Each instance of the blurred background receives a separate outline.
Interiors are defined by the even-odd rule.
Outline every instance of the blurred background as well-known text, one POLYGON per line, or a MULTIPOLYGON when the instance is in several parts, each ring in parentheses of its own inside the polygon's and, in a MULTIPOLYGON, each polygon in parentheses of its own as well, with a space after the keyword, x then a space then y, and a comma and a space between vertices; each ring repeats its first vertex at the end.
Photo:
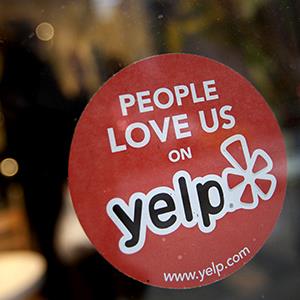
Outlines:
POLYGON ((200 1, 184 0, 0 0, 0 247, 0 300, 20 299, 35 300, 60 299, 119 299, 186 299, 300 299, 300 90, 300 2, 295 0, 206 0, 200 1), (74 128, 81 113, 90 98, 105 81, 116 72, 132 62, 152 55, 167 52, 180 52, 200 54, 217 60, 231 67, 252 82, 265 98, 276 115, 284 134, 288 155, 288 185, 285 204, 281 217, 271 237, 257 256, 244 268, 227 279, 207 287, 183 291, 170 290, 148 287, 125 276, 115 270, 98 255, 85 237, 73 211, 67 187, 67 169, 69 148, 74 128))

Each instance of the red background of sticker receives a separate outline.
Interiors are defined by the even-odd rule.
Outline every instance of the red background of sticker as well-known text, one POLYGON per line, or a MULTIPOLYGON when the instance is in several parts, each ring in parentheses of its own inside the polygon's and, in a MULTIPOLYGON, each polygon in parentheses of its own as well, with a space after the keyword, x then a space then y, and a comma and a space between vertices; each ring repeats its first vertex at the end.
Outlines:
POLYGON ((82 115, 76 129, 72 143, 69 166, 69 183, 74 206, 79 219, 86 233, 101 255, 122 272, 144 283, 161 287, 176 288, 194 287, 208 284, 228 276, 249 261, 262 246, 269 235, 277 219, 282 207, 286 185, 286 163, 284 142, 277 122, 263 98, 247 80, 229 68, 212 60, 200 56, 183 54, 169 54, 151 57, 128 66, 114 76, 95 94, 82 115), (189 229, 181 226, 173 233, 163 236, 155 235, 147 229, 145 246, 138 252, 129 256, 119 251, 118 244, 122 234, 106 214, 106 204, 112 198, 119 197, 128 202, 129 197, 135 192, 147 193, 152 189, 159 186, 168 186, 172 188, 172 176, 180 169, 188 171, 193 178, 213 174, 221 175, 223 169, 230 166, 219 150, 221 142, 235 134, 241 134, 246 137, 251 154, 257 147, 265 150, 273 160, 274 166, 270 173, 276 176, 277 184, 273 197, 268 201, 260 200, 257 208, 253 210, 239 210, 227 214, 217 222, 215 230, 208 234, 202 233, 197 226, 189 229), (136 106, 128 110, 129 116, 122 116, 117 95, 147 90, 153 93, 158 87, 171 87, 182 84, 187 85, 193 81, 197 87, 201 81, 215 79, 219 100, 194 104, 190 98, 183 99, 183 106, 174 105, 166 110, 155 108, 153 112, 139 113, 136 106), (192 134, 191 138, 176 140, 170 123, 170 131, 166 143, 161 143, 154 134, 146 147, 138 149, 128 147, 126 152, 111 153, 106 129, 113 126, 118 142, 124 141, 124 133, 127 125, 133 122, 146 122, 153 119, 162 125, 164 117, 187 113, 192 134), (164 282, 163 273, 196 271, 208 267, 213 262, 224 262, 246 246, 252 253, 239 263, 223 271, 220 278, 216 276, 206 277, 205 281, 164 282), (197 111, 201 110, 208 111, 214 107, 218 109, 224 105, 233 106, 231 113, 236 118, 236 125, 230 130, 220 129, 215 133, 205 133, 200 127, 197 111), (173 163, 168 160, 168 154, 171 149, 177 149, 189 146, 192 150, 193 158, 173 163))

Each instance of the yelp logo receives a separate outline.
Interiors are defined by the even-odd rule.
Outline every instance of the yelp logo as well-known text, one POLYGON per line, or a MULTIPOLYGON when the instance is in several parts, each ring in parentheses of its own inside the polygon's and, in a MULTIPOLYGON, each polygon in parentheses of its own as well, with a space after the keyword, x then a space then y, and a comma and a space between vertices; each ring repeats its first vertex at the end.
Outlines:
POLYGON ((246 209, 253 209, 257 207, 260 198, 263 200, 269 200, 272 196, 276 187, 276 177, 268 173, 273 169, 273 162, 269 155, 264 151, 260 149, 256 149, 251 156, 249 150, 245 137, 241 135, 234 135, 223 142, 220 149, 223 155, 232 166, 227 168, 222 172, 222 177, 227 185, 226 188, 230 204, 230 212, 241 208, 246 209), (242 153, 243 160, 241 163, 228 148, 235 144, 242 153))
POLYGON ((125 254, 134 254, 143 248, 146 239, 147 229, 158 235, 166 235, 176 231, 179 226, 190 228, 197 226, 202 233, 211 233, 216 227, 217 220, 221 219, 228 213, 241 209, 256 209, 260 199, 269 200, 274 193, 276 186, 276 178, 270 172, 273 167, 273 162, 269 155, 261 149, 256 149, 251 155, 244 135, 237 134, 226 139, 220 146, 220 151, 230 165, 222 171, 221 175, 209 174, 203 177, 192 178, 187 170, 179 170, 172 176, 173 187, 162 186, 156 187, 145 194, 141 192, 134 192, 127 202, 120 198, 114 198, 109 201, 106 207, 107 214, 123 235, 119 242, 119 248, 125 254))

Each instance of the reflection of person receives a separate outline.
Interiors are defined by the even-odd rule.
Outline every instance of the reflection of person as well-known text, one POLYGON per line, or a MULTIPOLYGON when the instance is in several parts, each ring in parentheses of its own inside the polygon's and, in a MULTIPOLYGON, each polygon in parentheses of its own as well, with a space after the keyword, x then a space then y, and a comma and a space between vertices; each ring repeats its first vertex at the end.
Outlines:
MULTIPOLYGON (((138 290, 131 280, 120 274, 116 271, 97 254, 82 258, 76 266, 69 266, 68 271, 60 261, 54 249, 54 237, 56 224, 62 203, 62 188, 67 176, 67 168, 69 148, 75 123, 84 107, 86 102, 88 91, 87 86, 80 86, 79 90, 68 100, 56 80, 59 76, 55 76, 50 65, 40 59, 36 53, 38 40, 27 38, 32 35, 32 29, 25 23, 10 24, 6 29, 10 34, 0 48, 3 59, 3 71, 0 75, 0 97, 5 120, 7 135, 7 153, 17 159, 20 167, 19 176, 24 192, 26 208, 31 229, 40 252, 47 258, 48 268, 44 291, 47 299, 98 299, 103 296, 108 299, 114 299, 116 294, 115 281, 118 281, 119 289, 125 289, 120 293, 133 294, 138 290)), ((101 77, 105 78, 110 76, 120 68, 121 62, 115 58, 103 58, 100 52, 94 51, 96 67, 102 64, 101 77)), ((82 78, 82 63, 75 52, 70 54, 69 58, 79 83, 84 82, 82 78)))
POLYGON ((34 39, 28 42, 28 36, 32 31, 24 23, 10 25, 11 35, 5 42, 2 49, 3 59, 3 71, 0 88, 0 93, 7 131, 7 152, 18 160, 20 167, 20 179, 24 190, 25 202, 31 229, 35 237, 41 252, 45 255, 48 263, 46 286, 54 299, 58 299, 55 294, 59 293, 61 298, 65 289, 64 270, 56 256, 54 249, 54 238, 55 224, 61 207, 62 197, 62 185, 67 175, 68 152, 75 119, 78 115, 82 108, 83 101, 70 104, 62 95, 49 65, 39 59, 34 50, 34 39))

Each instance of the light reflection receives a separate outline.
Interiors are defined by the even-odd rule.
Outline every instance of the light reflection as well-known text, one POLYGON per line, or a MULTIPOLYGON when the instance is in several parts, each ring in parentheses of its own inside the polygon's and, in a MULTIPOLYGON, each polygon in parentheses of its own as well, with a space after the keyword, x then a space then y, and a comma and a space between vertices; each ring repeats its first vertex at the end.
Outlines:
POLYGON ((54 36, 54 28, 51 23, 43 22, 37 26, 35 31, 38 38, 43 41, 47 41, 51 40, 54 36))
POLYGON ((3 160, 0 165, 0 170, 1 174, 7 177, 11 177, 17 174, 19 168, 18 164, 16 160, 12 158, 7 158, 3 160))

